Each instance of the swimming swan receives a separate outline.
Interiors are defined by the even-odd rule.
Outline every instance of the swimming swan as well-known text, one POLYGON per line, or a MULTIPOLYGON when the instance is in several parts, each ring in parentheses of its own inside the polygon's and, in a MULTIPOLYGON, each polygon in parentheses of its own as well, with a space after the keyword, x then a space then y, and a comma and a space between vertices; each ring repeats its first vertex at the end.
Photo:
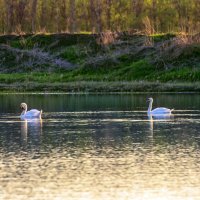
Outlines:
POLYGON ((153 98, 148 98, 149 103, 148 112, 147 110, 148 115, 167 115, 171 114, 171 112, 175 109, 170 109, 162 107, 159 107, 153 110, 152 109, 153 98))
POLYGON ((24 120, 25 119, 41 119, 42 111, 42 110, 40 111, 36 109, 32 109, 29 111, 27 111, 27 104, 25 103, 21 103, 20 107, 22 110, 22 114, 21 112, 20 118, 24 120))

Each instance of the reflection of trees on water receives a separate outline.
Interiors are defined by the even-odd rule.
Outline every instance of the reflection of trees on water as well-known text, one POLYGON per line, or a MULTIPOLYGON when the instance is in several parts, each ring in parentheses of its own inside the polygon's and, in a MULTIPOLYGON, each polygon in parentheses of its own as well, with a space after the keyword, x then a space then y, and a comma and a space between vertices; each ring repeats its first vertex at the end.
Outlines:
MULTIPOLYGON (((0 103, 1 101, 0 107, 1 113, 8 113, 6 112, 15 113, 19 113, 19 106, 21 102, 27 102, 30 108, 38 108, 38 109, 42 108, 44 112, 48 111, 49 112, 82 111, 91 110, 95 111, 107 109, 105 110, 134 110, 145 107, 146 109, 146 104, 143 99, 146 99, 146 94, 131 95, 129 94, 104 95, 94 94, 87 95, 83 94, 75 95, 63 95, 37 94, 16 95, 10 94, 0 95, 0 103)), ((154 95, 155 99, 155 103, 165 106, 165 105, 171 107, 176 108, 176 110, 184 108, 187 109, 198 109, 200 106, 200 95, 176 94, 178 95, 172 94, 174 95, 164 94, 154 95)))
POLYGON ((36 145, 39 144, 40 137, 42 134, 42 119, 37 119, 35 120, 22 120, 21 123, 21 136, 22 142, 23 144, 27 144, 28 140, 29 138, 31 142, 32 143, 36 145))

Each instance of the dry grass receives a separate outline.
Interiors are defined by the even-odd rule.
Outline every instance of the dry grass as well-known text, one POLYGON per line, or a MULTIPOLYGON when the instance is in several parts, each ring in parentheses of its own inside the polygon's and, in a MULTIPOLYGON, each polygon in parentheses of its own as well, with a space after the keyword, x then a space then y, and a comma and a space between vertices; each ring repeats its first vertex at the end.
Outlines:
POLYGON ((158 45, 157 46, 157 50, 158 50, 161 57, 170 58, 168 59, 173 59, 177 58, 184 53, 187 48, 194 45, 200 45, 200 34, 192 35, 181 34, 174 38, 170 40, 165 41, 158 45))
POLYGON ((45 52, 41 49, 40 48, 26 49, 22 49, 14 48, 8 45, 0 45, 0 49, 1 51, 5 51, 15 57, 15 62, 18 63, 18 67, 21 68, 27 67, 32 68, 33 68, 32 71, 36 70, 37 71, 35 68, 39 67, 40 68, 45 65, 52 66, 55 68, 62 69, 71 69, 75 66, 74 65, 67 61, 56 57, 47 52, 45 52), (24 61, 21 63, 22 59, 24 61))
POLYGON ((116 42, 118 37, 119 37, 119 33, 115 32, 107 31, 108 32, 103 32, 99 34, 98 38, 96 40, 97 44, 102 45, 107 45, 112 44, 116 42))
POLYGON ((199 46, 200 44, 200 34, 191 35, 183 34, 178 34, 176 37, 163 41, 154 45, 156 52, 154 55, 154 58, 151 63, 162 65, 167 69, 171 68, 173 66, 173 62, 176 62, 182 58, 190 56, 192 56, 195 50, 195 48, 199 46))

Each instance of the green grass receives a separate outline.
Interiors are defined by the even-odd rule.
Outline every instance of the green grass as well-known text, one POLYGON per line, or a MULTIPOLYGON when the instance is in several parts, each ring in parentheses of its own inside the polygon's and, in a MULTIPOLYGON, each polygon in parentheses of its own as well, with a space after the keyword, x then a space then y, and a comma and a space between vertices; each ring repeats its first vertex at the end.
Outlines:
POLYGON ((176 81, 193 82, 200 81, 200 68, 183 68, 181 69, 175 69, 169 70, 165 72, 162 73, 160 72, 155 75, 154 74, 153 80, 157 80, 163 82, 176 81))
POLYGON ((76 81, 108 81, 106 82, 113 81, 141 81, 139 80, 157 82, 155 81, 164 82, 176 81, 181 82, 181 81, 186 82, 193 82, 200 81, 200 68, 187 68, 163 70, 163 71, 156 69, 155 65, 150 65, 147 61, 143 60, 134 62, 130 65, 126 66, 119 66, 115 68, 103 68, 105 69, 100 68, 95 70, 80 68, 76 70, 72 70, 67 72, 59 73, 27 73, 4 74, 0 74, 0 83, 10 84, 11 83, 26 83, 30 82, 43 83, 60 83, 76 81))
POLYGON ((136 62, 134 62, 130 65, 121 67, 118 69, 114 70, 111 74, 111 75, 110 79, 119 80, 125 80, 129 81, 134 80, 144 80, 148 78, 151 74, 155 72, 155 67, 152 65, 151 65, 144 60, 140 60, 136 62))
POLYGON ((89 53, 88 49, 83 46, 79 45, 71 45, 73 46, 69 46, 62 50, 62 52, 58 55, 63 59, 68 60, 70 62, 75 63, 79 63, 83 62, 86 57, 93 52, 90 51, 89 53))

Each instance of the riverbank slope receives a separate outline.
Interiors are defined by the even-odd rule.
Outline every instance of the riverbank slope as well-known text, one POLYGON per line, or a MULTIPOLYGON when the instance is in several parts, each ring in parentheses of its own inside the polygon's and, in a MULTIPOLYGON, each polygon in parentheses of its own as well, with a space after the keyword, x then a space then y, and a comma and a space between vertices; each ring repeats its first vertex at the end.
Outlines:
POLYGON ((0 36, 0 54, 1 58, 0 65, 0 91, 37 91, 86 92, 138 92, 153 91, 157 92, 184 91, 200 91, 200 34, 191 35, 179 34, 162 34, 149 36, 141 34, 127 32, 119 33, 109 33, 98 34, 48 34, 26 35, 8 35, 0 36))

